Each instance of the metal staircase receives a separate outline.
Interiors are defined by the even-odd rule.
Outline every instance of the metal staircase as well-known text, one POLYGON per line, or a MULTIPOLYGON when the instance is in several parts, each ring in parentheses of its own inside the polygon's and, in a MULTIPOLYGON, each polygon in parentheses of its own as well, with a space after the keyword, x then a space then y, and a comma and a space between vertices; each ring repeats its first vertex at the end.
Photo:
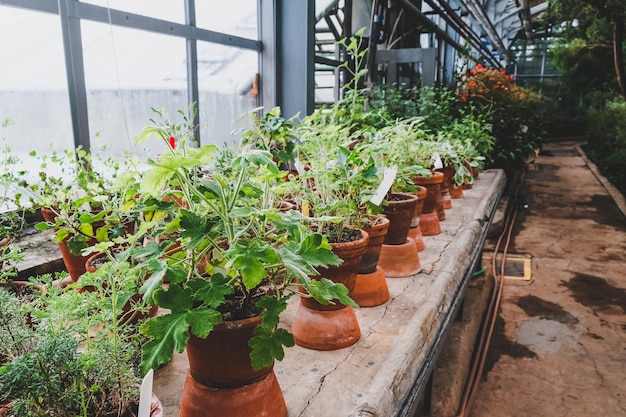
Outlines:
POLYGON ((336 42, 343 38, 345 17, 344 12, 344 8, 346 0, 334 0, 330 2, 317 1, 318 5, 321 3, 328 3, 325 7, 317 13, 315 29, 315 103, 316 107, 320 107, 324 105, 334 103, 339 97, 339 84, 340 80, 338 67, 343 61, 343 52, 336 42))

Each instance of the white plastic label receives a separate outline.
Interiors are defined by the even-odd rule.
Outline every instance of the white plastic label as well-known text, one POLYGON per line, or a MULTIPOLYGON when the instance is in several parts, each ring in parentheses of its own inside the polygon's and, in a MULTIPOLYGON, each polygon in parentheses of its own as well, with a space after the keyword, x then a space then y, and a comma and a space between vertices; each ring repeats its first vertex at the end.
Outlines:
POLYGON ((437 152, 432 155, 432 159, 434 160, 434 168, 437 169, 442 169, 443 167, 443 163, 438 152, 437 154, 437 152))
POLYGON ((379 206, 382 202, 394 183, 396 175, 398 170, 397 166, 392 166, 392 167, 384 169, 383 179, 375 193, 370 200, 374 205, 379 206))

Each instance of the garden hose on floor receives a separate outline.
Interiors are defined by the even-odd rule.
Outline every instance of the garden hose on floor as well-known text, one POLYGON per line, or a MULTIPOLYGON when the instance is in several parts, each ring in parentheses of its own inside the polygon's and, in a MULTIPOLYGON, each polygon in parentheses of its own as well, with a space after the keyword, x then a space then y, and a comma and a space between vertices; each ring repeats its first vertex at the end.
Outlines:
MULTIPOLYGON (((513 204, 508 206, 505 222, 505 226, 496 243, 491 261, 492 270, 494 282, 494 288, 481 330, 478 340, 476 355, 474 355, 466 386, 462 400, 456 417, 467 417, 469 415, 483 371, 489 346, 491 341, 500 305, 503 288, 503 279, 505 272, 505 263, 513 228, 517 214, 517 197, 520 187, 524 180, 523 175, 513 195, 513 204), (506 235, 506 241, 502 253, 499 273, 497 272, 497 259, 502 241, 506 235)), ((479 272, 484 272, 484 267, 475 272, 474 276, 479 275, 479 272)))

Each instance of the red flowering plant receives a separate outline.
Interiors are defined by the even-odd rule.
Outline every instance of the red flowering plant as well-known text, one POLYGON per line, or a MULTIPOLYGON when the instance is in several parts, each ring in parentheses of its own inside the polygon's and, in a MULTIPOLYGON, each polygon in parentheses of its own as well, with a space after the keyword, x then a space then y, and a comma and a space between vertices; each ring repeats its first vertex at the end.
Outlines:
POLYGON ((493 161, 494 167, 511 168, 518 168, 522 166, 525 159, 543 144, 545 134, 540 116, 542 98, 540 94, 530 89, 522 87, 516 85, 514 77, 503 69, 490 68, 478 64, 476 67, 465 72, 460 76, 457 85, 457 93, 462 106, 465 110, 465 114, 475 114, 484 115, 487 123, 491 124, 493 133, 496 139, 491 155, 485 155, 487 159, 493 161))

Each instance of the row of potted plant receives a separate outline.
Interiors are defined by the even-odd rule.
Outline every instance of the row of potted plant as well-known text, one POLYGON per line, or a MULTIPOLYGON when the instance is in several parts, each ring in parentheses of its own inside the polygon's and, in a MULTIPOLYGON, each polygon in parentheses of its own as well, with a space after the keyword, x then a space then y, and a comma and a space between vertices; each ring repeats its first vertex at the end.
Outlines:
MULTIPOLYGON (((419 128, 419 119, 400 121, 395 125, 365 134, 344 127, 320 123, 311 116, 297 128, 286 123, 279 126, 292 132, 284 137, 294 140, 294 152, 302 171, 297 175, 278 169, 281 158, 264 149, 248 149, 240 153, 211 146, 194 147, 193 132, 173 132, 169 125, 151 125, 138 136, 139 143, 156 136, 166 143, 168 151, 147 162, 147 170, 136 164, 120 173, 118 163, 104 164, 106 170, 98 171, 92 156, 79 149, 74 153, 42 159, 43 165, 59 163, 65 171, 58 177, 43 173, 39 183, 21 182, 31 200, 54 214, 38 225, 39 229, 55 229, 58 243, 66 244, 71 255, 84 259, 93 252, 109 252, 111 261, 142 271, 141 292, 146 302, 169 310, 169 314, 150 318, 140 328, 148 340, 143 344, 142 373, 168 362, 175 351, 181 352, 192 343, 203 340, 223 322, 260 316, 251 333, 251 366, 254 370, 270 368, 274 359, 283 359, 283 346, 292 346, 295 340, 288 330, 279 326, 279 314, 286 308, 288 299, 295 294, 323 305, 353 304, 346 286, 315 277, 341 262, 330 244, 363 237, 361 228, 383 211, 384 203, 372 204, 371 199, 379 190, 385 167, 396 165, 402 168, 388 191, 410 187, 410 175, 430 173, 433 151, 439 149, 442 156, 445 148, 419 128), (299 210, 281 210, 284 201, 293 202, 299 210), (76 180, 67 184, 68 172, 76 180)), ((273 133, 259 130, 253 134, 265 139, 273 133)), ((248 148, 263 148, 257 143, 249 141, 248 148)), ((280 118, 276 110, 267 117, 280 118)))
MULTIPOLYGON (((266 385, 267 389, 243 395, 273 416, 288 414, 272 369, 274 361, 284 358, 284 347, 299 345, 320 349, 324 340, 336 340, 333 349, 354 344, 360 336, 352 296, 357 275, 373 268, 361 266, 373 226, 386 217, 394 199, 412 199, 409 222, 414 218, 417 198, 399 196, 401 192, 417 193, 416 178, 435 176, 436 169, 453 167, 455 184, 473 181, 469 169, 484 160, 475 141, 489 142, 489 127, 461 118, 447 129, 434 132, 426 127, 424 117, 396 118, 373 106, 364 90, 347 88, 345 98, 329 108, 319 110, 299 121, 283 118, 278 107, 255 119, 255 128, 243 134, 243 146, 237 150, 209 145, 197 146, 188 116, 179 124, 170 124, 161 112, 137 137, 138 145, 159 139, 166 150, 148 161, 101 159, 80 149, 59 155, 38 157, 43 167, 36 180, 24 173, 19 183, 32 206, 41 208, 46 220, 36 226, 41 230, 54 230, 73 283, 69 289, 98 287, 84 268, 88 255, 103 254, 110 265, 95 272, 106 281, 107 270, 128 272, 145 305, 161 307, 161 314, 147 318, 140 323, 141 361, 134 369, 141 375, 170 361, 175 353, 186 349, 191 367, 180 412, 185 417, 212 410, 210 415, 246 415, 250 411, 235 412, 219 389, 244 389, 254 382, 266 385), (325 316, 343 314, 351 321, 348 336, 342 339, 325 331, 325 316), (294 295, 302 301, 291 330, 281 324, 280 316, 294 295), (215 347, 231 329, 241 330, 243 342, 236 346, 215 347), (317 322, 319 337, 305 327, 307 320, 317 322), (77 267, 70 266, 69 259, 78 260, 77 267)), ((345 46, 362 59, 354 39, 345 46)), ((356 86, 363 73, 360 69, 353 74, 356 86)), ((0 374, 12 366, 13 360, 0 368, 0 374)), ((405 244, 407 232, 398 241, 389 244, 405 244)), ((126 302, 112 301, 116 307, 128 306, 126 302)))

